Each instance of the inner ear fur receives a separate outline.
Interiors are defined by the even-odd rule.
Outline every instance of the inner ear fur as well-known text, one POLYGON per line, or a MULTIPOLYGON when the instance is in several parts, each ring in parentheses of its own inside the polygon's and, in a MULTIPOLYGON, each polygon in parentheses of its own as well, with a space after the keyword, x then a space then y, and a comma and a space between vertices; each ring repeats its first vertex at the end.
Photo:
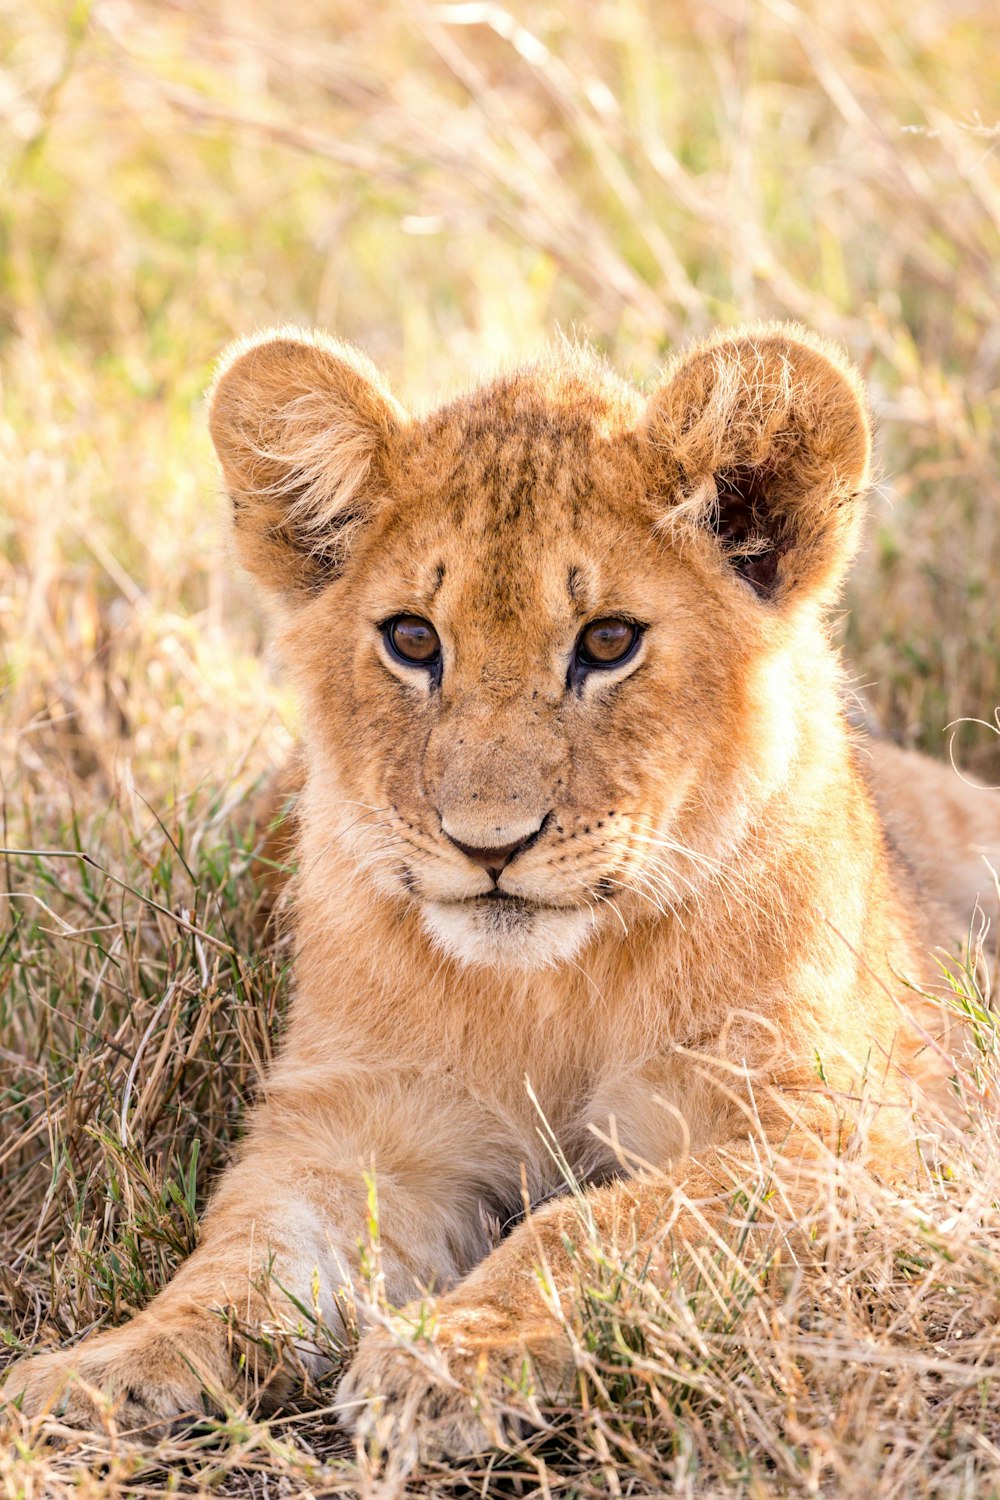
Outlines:
POLYGON ((743 328, 695 346, 674 361, 648 408, 643 432, 653 446, 663 502, 662 524, 671 529, 695 527, 713 533, 730 566, 765 600, 780 601, 802 591, 833 593, 857 545, 865 492, 870 484, 871 428, 862 380, 837 348, 797 326, 772 323, 743 328))
POLYGON ((358 349, 326 335, 282 328, 236 344, 224 355, 209 398, 209 427, 232 506, 236 547, 241 563, 271 590, 288 598, 307 596, 334 577, 342 567, 355 534, 371 514, 384 490, 392 440, 407 419, 372 363, 358 349))

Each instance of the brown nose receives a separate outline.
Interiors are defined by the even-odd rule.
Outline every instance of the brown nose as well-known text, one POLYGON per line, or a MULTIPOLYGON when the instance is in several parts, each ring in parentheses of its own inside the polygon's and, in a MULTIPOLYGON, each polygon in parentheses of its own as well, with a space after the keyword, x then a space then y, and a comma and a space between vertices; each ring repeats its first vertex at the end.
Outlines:
POLYGON ((539 828, 523 839, 513 843, 491 847, 476 847, 465 844, 447 834, 450 840, 466 857, 486 871, 496 884, 501 873, 517 854, 535 841, 541 829, 539 828))

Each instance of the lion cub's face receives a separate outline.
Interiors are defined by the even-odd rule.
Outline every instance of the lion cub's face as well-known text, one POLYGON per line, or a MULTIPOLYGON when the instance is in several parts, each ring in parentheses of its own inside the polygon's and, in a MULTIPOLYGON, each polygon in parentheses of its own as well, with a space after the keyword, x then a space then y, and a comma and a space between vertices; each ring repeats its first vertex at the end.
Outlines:
POLYGON ((501 392, 494 388, 411 431, 400 449, 393 504, 356 545, 340 579, 302 612, 293 629, 290 656, 301 664, 320 754, 329 754, 345 794, 372 814, 354 822, 353 845, 383 887, 419 903, 427 930, 462 959, 533 965, 572 955, 602 913, 639 889, 649 911, 678 902, 685 888, 670 878, 669 835, 716 736, 705 706, 723 695, 739 642, 705 638, 703 601, 691 570, 678 566, 655 535, 634 439, 601 434, 603 412, 592 395, 563 407, 525 381, 501 392))
POLYGON ((337 803, 338 833, 383 892, 418 907, 427 932, 463 961, 533 968, 570 959, 597 927, 682 916, 708 880, 721 879, 725 849, 780 775, 795 742, 786 659, 797 627, 833 589, 854 535, 855 495, 865 482, 869 435, 852 377, 813 345, 767 329, 750 338, 707 346, 678 367, 644 412, 637 396, 580 355, 501 380, 417 423, 408 420, 356 352, 327 342, 281 336, 237 352, 216 386, 211 425, 236 508, 236 533, 243 560, 290 605, 285 651, 306 696, 311 773, 337 803))

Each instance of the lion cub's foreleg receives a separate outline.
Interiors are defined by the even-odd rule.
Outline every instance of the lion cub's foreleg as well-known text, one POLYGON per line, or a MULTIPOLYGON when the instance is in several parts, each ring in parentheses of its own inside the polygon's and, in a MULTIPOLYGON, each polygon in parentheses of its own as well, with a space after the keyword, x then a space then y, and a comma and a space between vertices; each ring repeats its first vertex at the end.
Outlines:
MULTIPOLYGON (((290 1140, 286 1152, 254 1148, 252 1137, 244 1158, 227 1174, 206 1219, 199 1245, 168 1286, 131 1321, 66 1349, 19 1360, 7 1373, 0 1400, 18 1400, 26 1415, 54 1412, 75 1426, 99 1426, 110 1412, 121 1430, 151 1431, 257 1393, 277 1400, 302 1368, 314 1373, 328 1364, 328 1353, 352 1315, 351 1302, 369 1273, 363 1263, 368 1235, 368 1188, 362 1170, 324 1170, 298 1156, 290 1140), (317 1350, 317 1321, 329 1331, 326 1359, 317 1350)), ((376 1265, 387 1296, 400 1305, 422 1286, 446 1284, 455 1277, 444 1224, 409 1194, 386 1184, 379 1197, 385 1233, 381 1234, 376 1265)))
MULTIPOLYGON (((821 1111, 816 1121, 788 1129, 788 1113, 766 1135, 775 1145, 737 1138, 669 1171, 618 1180, 587 1191, 582 1202, 562 1196, 531 1215, 454 1289, 430 1305, 413 1305, 390 1323, 367 1331, 337 1393, 341 1419, 348 1428, 377 1434, 384 1443, 409 1442, 428 1458, 467 1456, 506 1441, 530 1424, 538 1403, 561 1402, 571 1396, 575 1377, 572 1330, 578 1318, 579 1290, 592 1285, 606 1256, 639 1248, 643 1256, 658 1242, 678 1251, 705 1242, 713 1249, 734 1237, 723 1233, 726 1220, 738 1222, 738 1239, 766 1237, 791 1226, 817 1201, 817 1186, 836 1146, 834 1112, 821 1111), (597 1249, 597 1260, 587 1254, 588 1243, 597 1249)), ((789 1110, 804 1114, 795 1100, 789 1110)))

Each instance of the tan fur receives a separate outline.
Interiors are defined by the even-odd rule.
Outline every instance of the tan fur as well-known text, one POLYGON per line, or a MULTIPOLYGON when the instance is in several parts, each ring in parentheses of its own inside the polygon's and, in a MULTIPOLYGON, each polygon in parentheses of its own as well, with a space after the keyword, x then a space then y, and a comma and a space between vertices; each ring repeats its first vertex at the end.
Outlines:
POLYGON ((877 739, 868 745, 859 764, 871 787, 891 842, 903 853, 923 894, 947 915, 950 940, 953 946, 978 927, 977 915, 996 916, 998 890, 996 873, 1000 872, 1000 822, 993 811, 998 801, 997 792, 955 767, 877 739))
MULTIPOLYGON (((513 1401, 526 1353, 550 1396, 569 1380, 568 1345, 539 1288, 538 1265, 565 1291, 581 1218, 542 1139, 549 1129, 580 1181, 597 1235, 699 1235, 761 1164, 780 1155, 790 1196, 761 1209, 762 1220, 809 1200, 811 1166, 848 1151, 893 1177, 913 1168, 910 1093, 935 1056, 907 1019, 905 979, 921 982, 937 930, 889 843, 840 707, 841 675, 824 620, 857 539, 871 444, 862 387, 839 354, 799 329, 768 325, 713 339, 676 359, 648 403, 579 350, 501 379, 418 422, 408 419, 361 356, 332 340, 286 332, 236 348, 215 383, 210 425, 232 498, 239 558, 279 602, 284 655, 304 702, 303 783, 297 804, 296 987, 284 1046, 234 1164, 209 1209, 200 1246, 171 1284, 129 1325, 18 1365, 6 1388, 35 1412, 61 1401, 70 1420, 92 1421, 96 1390, 108 1394, 127 1423, 163 1420, 200 1404, 204 1391, 239 1391, 239 1342, 213 1309, 233 1308, 243 1322, 298 1317, 283 1294, 318 1303, 330 1323, 357 1293, 374 1168, 384 1293, 395 1307, 429 1292, 436 1298, 433 1348, 401 1350, 391 1328, 370 1328, 339 1391, 343 1420, 358 1425, 376 1396, 396 1432, 416 1423, 429 1450, 464 1453, 496 1436, 475 1393, 513 1401), (567 668, 581 627, 605 616, 628 616, 648 628, 627 665, 573 682, 567 668), (399 613, 432 619, 444 645, 442 681, 390 658, 378 627, 399 613), (482 848, 512 843, 542 829, 500 876, 507 902, 483 900, 492 880, 448 839, 482 848), (518 1216, 523 1186, 540 1207, 493 1249, 488 1224, 518 1216)), ((985 794, 973 815, 984 843, 1000 833, 999 801, 985 794)))

